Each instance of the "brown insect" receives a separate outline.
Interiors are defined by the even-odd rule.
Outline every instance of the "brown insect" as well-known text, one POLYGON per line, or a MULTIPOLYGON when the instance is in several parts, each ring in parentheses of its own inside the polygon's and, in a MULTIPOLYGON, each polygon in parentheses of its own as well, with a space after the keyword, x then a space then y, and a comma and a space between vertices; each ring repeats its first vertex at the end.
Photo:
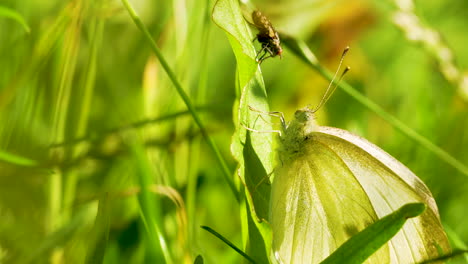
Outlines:
POLYGON ((254 25, 259 31, 254 40, 254 42, 256 38, 262 45, 261 50, 257 53, 256 60, 260 63, 267 58, 274 57, 278 55, 282 58, 282 48, 280 44, 280 40, 279 35, 273 27, 271 23, 266 16, 264 16, 261 12, 257 10, 252 12, 252 18, 254 25))

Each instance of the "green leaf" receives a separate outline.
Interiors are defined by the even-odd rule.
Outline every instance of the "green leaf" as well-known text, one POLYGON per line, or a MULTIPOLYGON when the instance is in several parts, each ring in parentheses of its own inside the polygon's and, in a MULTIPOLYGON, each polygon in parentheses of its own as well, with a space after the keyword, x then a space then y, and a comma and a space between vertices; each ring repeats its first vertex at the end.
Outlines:
POLYGON ((30 33, 30 28, 23 17, 18 13, 15 11, 5 7, 1 6, 0 7, 0 17, 6 17, 14 20, 20 24, 24 29, 27 33, 30 33))
POLYGON ((273 133, 262 133, 271 130, 270 116, 249 110, 249 106, 263 112, 269 112, 266 92, 260 68, 255 59, 255 48, 253 44, 253 38, 248 25, 242 14, 238 0, 219 0, 215 5, 212 15, 214 22, 225 31, 237 61, 236 86, 236 93, 237 99, 234 108, 234 123, 236 128, 231 145, 231 150, 235 159, 240 163, 237 173, 246 188, 245 195, 248 204, 242 208, 250 211, 243 214, 249 219, 244 219, 244 227, 246 226, 249 233, 246 243, 246 252, 254 256, 258 262, 267 262, 271 234, 268 225, 261 219, 268 219, 270 188, 268 184, 268 178, 273 169, 274 153, 272 152, 273 146, 273 133), (247 131, 245 127, 259 131, 255 132, 247 131), (261 247, 263 252, 259 252, 259 246, 261 247))
POLYGON ((362 263, 395 235, 403 226, 408 219, 414 217, 418 216, 424 212, 426 206, 421 203, 414 203, 410 204, 406 204, 393 213, 386 216, 372 224, 362 231, 352 237, 321 263, 323 264, 336 263, 346 263, 350 264, 355 263, 362 263))

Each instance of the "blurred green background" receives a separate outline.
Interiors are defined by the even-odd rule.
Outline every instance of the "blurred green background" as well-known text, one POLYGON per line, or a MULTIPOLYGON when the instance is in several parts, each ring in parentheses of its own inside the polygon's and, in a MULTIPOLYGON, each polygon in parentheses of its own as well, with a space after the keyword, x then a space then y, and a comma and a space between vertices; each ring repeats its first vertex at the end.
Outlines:
MULTIPOLYGON (((0 223, 0 263, 100 263, 161 263, 164 259, 177 263, 191 263, 200 253, 207 263, 239 263, 240 256, 199 226, 208 225, 237 245, 242 246, 239 205, 230 191, 212 154, 163 69, 120 1, 100 0, 95 1, 75 0, 71 1, 1 0, 0 5, 0 223), (29 29, 11 17, 12 12, 22 17, 29 29), (149 186, 149 192, 141 191, 139 186, 149 186)), ((370 1, 277 0, 252 2, 270 18, 277 30, 306 41, 324 66, 334 72, 344 47, 352 47, 344 63, 352 68, 345 80, 407 125, 439 146, 464 164, 468 163, 468 69, 466 1, 370 1)), ((233 132, 232 110, 235 96, 235 59, 224 32, 211 21, 211 11, 215 1, 157 1, 133 0, 132 4, 149 30, 201 115, 209 133, 213 136, 232 172, 237 167, 230 153, 230 143, 233 132)), ((462 248, 468 240, 467 210, 468 194, 468 177, 401 133, 338 89, 330 100, 318 113, 320 124, 345 129, 364 137, 384 149, 415 172, 430 188, 439 206, 442 221, 455 245, 462 248)), ((295 110, 308 104, 317 105, 328 83, 285 48, 282 58, 267 59, 262 65, 271 110, 284 112, 288 120, 295 110)))

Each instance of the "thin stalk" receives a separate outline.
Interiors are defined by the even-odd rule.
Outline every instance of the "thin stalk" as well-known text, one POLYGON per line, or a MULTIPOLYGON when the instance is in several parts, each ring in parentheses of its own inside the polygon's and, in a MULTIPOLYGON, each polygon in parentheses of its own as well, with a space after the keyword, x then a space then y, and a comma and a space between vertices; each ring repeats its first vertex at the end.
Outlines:
MULTIPOLYGON (((87 70, 84 79, 83 95, 81 101, 81 106, 77 118, 78 120, 76 129, 73 136, 75 138, 83 137, 86 133, 93 93, 96 74, 97 62, 97 57, 102 35, 104 30, 104 21, 102 18, 98 18, 96 14, 93 15, 95 16, 91 22, 90 28, 91 32, 90 43, 90 50, 88 59, 87 70)), ((64 203, 65 207, 71 206, 75 198, 77 184, 78 184, 78 171, 70 171, 67 176, 67 180, 65 188, 64 199, 64 203)), ((71 158, 74 159, 80 156, 83 151, 83 145, 75 145, 71 154, 71 158)), ((77 25, 76 33, 78 36, 81 32, 81 23, 77 25)), ((98 1, 94 10, 98 9, 102 2, 103 1, 98 1)), ((82 12, 82 15, 90 9, 87 5, 82 12)), ((78 46, 80 41, 77 36, 77 44, 78 46)))
MULTIPOLYGON (((71 92, 73 81, 73 75, 77 61, 78 45, 77 43, 78 39, 77 28, 80 23, 79 14, 80 15, 83 7, 78 3, 74 6, 70 6, 70 14, 78 14, 78 15, 70 15, 71 18, 65 26, 63 34, 64 40, 61 52, 62 58, 57 61, 62 67, 57 71, 60 76, 58 81, 59 85, 56 94, 56 98, 53 113, 52 138, 52 142, 57 141, 62 141, 65 139, 68 111, 70 104, 71 92)), ((64 205, 67 200, 66 196, 70 194, 65 186, 69 185, 70 177, 65 178, 63 173, 59 168, 55 168, 50 176, 49 183, 49 220, 49 232, 55 231, 65 223, 69 216, 68 212, 63 211, 64 205)), ((65 151, 61 150, 60 151, 54 150, 51 156, 56 155, 62 157, 66 155, 65 151)), ((55 250, 59 252, 64 249, 58 248, 55 250)))
POLYGON ((127 0, 122 0, 122 2, 126 8, 129 14, 136 25, 142 32, 149 43, 153 51, 174 85, 174 86, 190 112, 195 122, 200 129, 202 136, 204 137, 212 151, 213 151, 218 162, 222 170, 223 175, 236 199, 239 201, 239 194, 231 177, 232 174, 227 165, 215 143, 213 139, 210 137, 194 107, 192 104, 190 99, 182 87, 175 74, 167 62, 159 48, 157 46, 149 31, 144 25, 134 10, 130 5, 127 0))
MULTIPOLYGON (((111 134, 118 133, 122 133, 126 131, 139 129, 145 126, 150 125, 161 123, 166 121, 170 121, 179 117, 189 114, 189 111, 184 110, 158 117, 152 118, 148 118, 138 121, 117 127, 100 131, 94 131, 91 135, 91 133, 69 140, 61 142, 54 143, 48 146, 52 149, 55 148, 70 146, 84 142, 88 141, 91 142, 98 142, 98 139, 102 138, 111 134)), ((207 111, 207 108, 201 107, 196 108, 202 111, 207 111)), ((0 151, 0 159, 3 159, 4 155, 3 157, 0 151)), ((6 154, 5 155, 5 159, 7 159, 6 154)))
MULTIPOLYGON (((64 140, 69 135, 66 135, 69 121, 73 119, 71 111, 69 112, 74 87, 76 87, 75 82, 75 71, 77 64, 81 41, 81 32, 84 16, 88 9, 88 5, 85 3, 78 5, 76 13, 72 14, 72 21, 65 36, 67 40, 64 42, 65 60, 60 86, 57 113, 59 114, 58 119, 58 129, 55 131, 59 132, 58 139, 64 140)), ((62 218, 64 222, 69 220, 72 214, 71 206, 75 197, 78 180, 78 171, 71 171, 63 173, 64 179, 62 218)), ((64 154, 67 157, 75 155, 76 149, 69 152, 66 148, 64 154)))
POLYGON ((218 238, 219 239, 230 247, 234 250, 251 263, 256 263, 254 259, 253 259, 247 254, 227 239, 217 232, 211 228, 207 226, 201 226, 201 228, 207 231, 218 238))

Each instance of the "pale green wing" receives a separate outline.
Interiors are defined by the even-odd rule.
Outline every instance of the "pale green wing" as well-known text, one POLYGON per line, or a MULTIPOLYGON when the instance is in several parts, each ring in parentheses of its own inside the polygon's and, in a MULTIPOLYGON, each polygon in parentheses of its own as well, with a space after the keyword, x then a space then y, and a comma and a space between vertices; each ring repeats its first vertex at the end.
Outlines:
POLYGON ((381 149, 364 139, 343 130, 327 127, 320 127, 319 132, 312 134, 317 141, 327 146, 337 154, 357 179, 364 190, 379 218, 384 216, 396 210, 405 204, 413 202, 424 202, 429 208, 419 217, 410 219, 395 237, 389 243, 391 263, 414 263, 440 256, 439 247, 445 254, 451 250, 445 233, 440 222, 437 207, 431 193, 424 183, 406 167, 381 149))
MULTIPOLYGON (((280 164, 275 174, 270 204, 270 218, 273 234, 273 242, 272 249, 275 259, 282 263, 319 263, 353 235, 362 230, 377 219, 377 215, 373 208, 362 187, 352 172, 335 152, 320 142, 311 138, 304 143, 303 154, 292 159, 282 159, 286 163, 280 164)), ((370 258, 375 263, 389 263, 388 248, 385 248, 370 258)))

